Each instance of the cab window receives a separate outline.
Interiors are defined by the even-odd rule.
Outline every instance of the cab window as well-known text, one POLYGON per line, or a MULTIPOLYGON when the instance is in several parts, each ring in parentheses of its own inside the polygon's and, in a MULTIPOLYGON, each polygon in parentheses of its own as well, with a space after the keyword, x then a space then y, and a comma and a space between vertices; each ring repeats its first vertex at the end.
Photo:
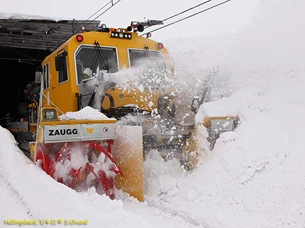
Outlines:
POLYGON ((65 52, 63 52, 56 57, 61 60, 61 62, 60 60, 61 65, 58 71, 58 82, 59 84, 64 82, 68 80, 67 62, 66 55, 67 57, 67 53, 65 52))
POLYGON ((49 63, 48 63, 44 65, 43 68, 43 76, 44 84, 43 82, 44 88, 44 89, 48 89, 49 87, 49 82, 50 84, 49 77, 50 79, 49 74, 49 63))
POLYGON ((109 47, 91 46, 81 46, 78 50, 75 55, 76 63, 76 68, 78 83, 83 79, 93 76, 96 74, 98 70, 104 70, 109 73, 114 73, 118 71, 118 66, 117 53, 116 48, 109 47))

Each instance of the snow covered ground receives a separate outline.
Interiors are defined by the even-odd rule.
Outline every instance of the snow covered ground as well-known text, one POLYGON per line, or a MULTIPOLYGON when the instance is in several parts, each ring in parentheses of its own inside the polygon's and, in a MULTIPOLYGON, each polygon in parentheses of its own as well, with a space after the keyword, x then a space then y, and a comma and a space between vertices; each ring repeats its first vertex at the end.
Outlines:
MULTIPOLYGON (((229 227, 282 228, 287 227, 300 228, 305 226, 305 171, 303 163, 305 159, 305 143, 302 132, 305 126, 305 57, 305 32, 303 11, 305 4, 304 0, 270 0, 260 2, 252 21, 236 32, 210 36, 171 39, 163 42, 168 48, 175 61, 177 76, 182 84, 189 85, 189 89, 203 81, 208 73, 215 71, 215 96, 224 98, 204 105, 200 108, 224 108, 232 114, 238 114, 242 122, 236 131, 223 134, 218 140, 213 151, 203 150, 197 169, 190 173, 185 173, 174 159, 165 163, 157 153, 152 152, 145 162, 146 191, 145 202, 141 203, 123 194, 119 195, 119 199, 111 201, 107 197, 98 195, 93 191, 80 194, 54 181, 35 166, 20 152, 13 137, 6 129, 0 128, 0 206, 0 227, 6 227, 2 221, 8 219, 53 219, 57 221, 56 227, 61 227, 58 220, 75 219, 88 221, 87 227, 208 227, 225 228, 229 227)), ((201 144, 205 146, 205 138, 201 137, 201 144)), ((40 225, 45 228, 51 225, 40 225)))

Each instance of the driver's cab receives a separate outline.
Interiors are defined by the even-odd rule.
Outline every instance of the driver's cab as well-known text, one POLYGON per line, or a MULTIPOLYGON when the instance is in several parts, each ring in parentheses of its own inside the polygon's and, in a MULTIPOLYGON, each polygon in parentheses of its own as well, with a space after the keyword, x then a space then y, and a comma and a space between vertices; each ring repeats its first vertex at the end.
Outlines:
POLYGON ((131 105, 136 106, 143 110, 150 111, 157 107, 158 98, 164 94, 172 90, 171 84, 172 66, 168 53, 161 43, 142 37, 138 36, 137 32, 132 32, 120 29, 103 32, 99 31, 84 32, 73 36, 45 59, 42 66, 48 68, 44 75, 45 82, 44 93, 44 105, 50 105, 57 106, 62 113, 79 110, 83 108, 80 101, 84 96, 90 96, 95 92, 95 88, 87 89, 86 95, 80 91, 80 85, 87 81, 94 78, 99 78, 98 83, 109 83, 113 86, 108 87, 104 87, 105 92, 103 96, 101 107, 106 113, 113 109, 117 109, 131 105))

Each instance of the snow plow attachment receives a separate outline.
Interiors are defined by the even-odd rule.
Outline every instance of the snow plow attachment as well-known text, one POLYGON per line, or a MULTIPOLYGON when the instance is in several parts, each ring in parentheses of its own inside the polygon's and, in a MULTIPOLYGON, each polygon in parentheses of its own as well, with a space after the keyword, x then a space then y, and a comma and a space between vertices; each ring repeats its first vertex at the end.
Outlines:
POLYGON ((206 138, 209 144, 209 150, 213 150, 217 139, 219 138, 220 134, 231 131, 233 131, 237 128, 239 121, 239 116, 215 116, 211 117, 209 116, 205 116, 202 123, 196 123, 193 131, 191 135, 188 139, 182 153, 182 159, 184 163, 185 168, 191 171, 195 169, 197 165, 200 154, 202 154, 201 150, 204 150, 200 143, 198 139, 205 138, 202 134, 203 130, 207 132, 206 138))
POLYGON ((115 185, 117 189, 121 189, 125 192, 136 198, 140 201, 144 201, 144 153, 143 149, 142 128, 141 126, 117 125, 115 132, 115 139, 113 151, 113 156, 118 165, 120 166, 125 176, 119 175, 115 176, 115 185))
POLYGON ((94 186, 98 193, 107 195, 110 199, 115 199, 115 176, 121 176, 119 183, 124 183, 117 186, 124 186, 123 189, 140 200, 144 199, 143 182, 143 156, 137 157, 136 152, 143 153, 140 146, 141 141, 137 144, 135 149, 134 141, 128 143, 129 147, 126 146, 124 135, 130 135, 126 131, 119 138, 120 142, 115 146, 117 149, 115 153, 118 164, 114 159, 113 155, 115 136, 115 119, 91 120, 59 120, 57 116, 57 110, 53 108, 44 108, 42 111, 43 118, 39 125, 37 133, 37 139, 31 151, 34 162, 43 169, 46 173, 59 182, 77 191, 85 191, 94 186), (125 156, 130 152, 135 156, 125 156), (125 172, 129 180, 125 180, 125 172), (138 185, 140 186, 140 190, 136 190, 138 185), (122 166, 123 170, 119 167, 122 166))
POLYGON ((215 116, 211 117, 205 117, 204 120, 203 124, 206 128, 208 132, 208 137, 207 139, 210 144, 210 150, 213 150, 215 145, 216 141, 222 133, 226 132, 233 131, 237 128, 239 121, 239 117, 237 116, 215 116))

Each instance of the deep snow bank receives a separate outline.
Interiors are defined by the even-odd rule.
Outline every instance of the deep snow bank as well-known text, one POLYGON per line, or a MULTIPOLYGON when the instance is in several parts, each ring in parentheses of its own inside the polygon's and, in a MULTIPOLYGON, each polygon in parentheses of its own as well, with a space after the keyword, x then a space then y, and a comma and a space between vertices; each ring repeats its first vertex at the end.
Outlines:
MULTIPOLYGON (((14 138, 8 130, 0 127, 0 142, 1 146, 0 151, 0 171, 14 191, 19 195, 19 199, 25 206, 28 210, 28 217, 19 219, 55 219, 88 220, 88 227, 119 227, 126 227, 126 224, 132 224, 133 227, 155 227, 144 219, 138 217, 130 212, 124 210, 122 201, 115 200, 111 200, 104 195, 102 196, 96 194, 95 190, 82 194, 70 189, 62 184, 58 183, 45 173, 37 166, 30 161, 19 149, 14 138)), ((13 219, 11 218, 2 218, 5 219, 13 219)), ((64 223, 62 226, 65 227, 64 223)))

